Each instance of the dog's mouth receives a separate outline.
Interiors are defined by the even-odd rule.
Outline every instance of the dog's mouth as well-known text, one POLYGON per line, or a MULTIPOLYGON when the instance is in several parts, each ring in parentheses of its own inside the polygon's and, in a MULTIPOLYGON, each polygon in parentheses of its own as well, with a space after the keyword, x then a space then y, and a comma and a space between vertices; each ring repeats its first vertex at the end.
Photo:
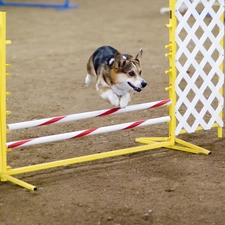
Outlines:
POLYGON ((133 89, 133 90, 137 92, 141 92, 142 89, 138 87, 135 86, 129 82, 128 83, 133 89))

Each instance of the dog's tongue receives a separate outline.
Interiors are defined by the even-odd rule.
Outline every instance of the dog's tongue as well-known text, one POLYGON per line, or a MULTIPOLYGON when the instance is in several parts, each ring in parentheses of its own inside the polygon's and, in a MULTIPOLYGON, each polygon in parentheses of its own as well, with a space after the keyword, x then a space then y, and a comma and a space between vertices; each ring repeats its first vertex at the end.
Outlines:
POLYGON ((132 87, 134 91, 141 92, 142 89, 137 87, 136 87, 129 82, 127 83, 132 87))
POLYGON ((138 92, 141 92, 142 89, 141 88, 133 87, 134 90, 138 92))

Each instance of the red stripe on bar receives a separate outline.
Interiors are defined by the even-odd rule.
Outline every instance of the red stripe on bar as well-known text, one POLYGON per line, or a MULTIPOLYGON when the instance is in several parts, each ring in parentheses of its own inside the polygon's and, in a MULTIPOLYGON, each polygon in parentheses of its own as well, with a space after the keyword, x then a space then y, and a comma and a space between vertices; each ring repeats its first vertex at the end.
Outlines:
POLYGON ((171 101, 172 100, 167 99, 169 100, 163 100, 154 105, 155 106, 153 106, 149 108, 154 108, 159 107, 171 101))
POLYGON ((60 117, 56 117, 47 121, 43 123, 38 125, 39 126, 48 125, 56 122, 66 117, 67 116, 58 116, 60 117))
POLYGON ((13 143, 8 146, 8 150, 10 148, 14 148, 22 145, 32 140, 33 139, 29 139, 27 140, 23 140, 16 142, 13 143))
POLYGON ((76 138, 80 137, 85 136, 93 132, 99 128, 92 128, 87 130, 86 130, 79 134, 71 138, 76 138))
POLYGON ((140 121, 135 122, 127 127, 122 129, 122 130, 131 129, 138 126, 144 122, 146 121, 144 120, 140 121))
POLYGON ((104 112, 101 114, 100 114, 97 116, 96 117, 109 115, 112 114, 121 109, 121 108, 116 107, 118 108, 113 108, 109 110, 104 112))

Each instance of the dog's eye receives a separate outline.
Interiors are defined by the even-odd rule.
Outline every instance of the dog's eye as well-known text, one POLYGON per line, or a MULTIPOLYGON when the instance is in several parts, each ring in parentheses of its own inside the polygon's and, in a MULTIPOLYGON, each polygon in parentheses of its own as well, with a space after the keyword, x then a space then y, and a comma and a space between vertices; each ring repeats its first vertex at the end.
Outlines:
POLYGON ((142 74, 142 70, 140 70, 139 74, 141 75, 142 74))
POLYGON ((131 76, 135 76, 135 75, 134 71, 130 71, 129 74, 131 76))

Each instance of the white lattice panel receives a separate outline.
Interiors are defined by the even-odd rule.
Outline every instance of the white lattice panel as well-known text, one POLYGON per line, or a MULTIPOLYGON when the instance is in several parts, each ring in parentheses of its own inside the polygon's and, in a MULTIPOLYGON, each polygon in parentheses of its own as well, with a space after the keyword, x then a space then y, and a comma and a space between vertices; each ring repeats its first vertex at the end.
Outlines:
POLYGON ((223 20, 224 4, 224 0, 193 0, 192 2, 188 0, 177 0, 175 7, 175 13, 177 20, 177 26, 175 34, 175 38, 177 46, 177 50, 175 58, 175 62, 177 70, 176 87, 177 100, 175 112, 176 113, 177 125, 175 134, 178 135, 183 128, 189 133, 195 132, 197 127, 201 126, 205 130, 211 129, 214 124, 217 124, 222 127, 223 126, 223 122, 219 115, 224 104, 224 99, 220 92, 223 87, 224 81, 224 74, 221 66, 224 61, 224 50, 222 45, 222 41, 224 37, 224 25, 223 20), (187 11, 182 13, 181 9, 187 9, 187 11))

